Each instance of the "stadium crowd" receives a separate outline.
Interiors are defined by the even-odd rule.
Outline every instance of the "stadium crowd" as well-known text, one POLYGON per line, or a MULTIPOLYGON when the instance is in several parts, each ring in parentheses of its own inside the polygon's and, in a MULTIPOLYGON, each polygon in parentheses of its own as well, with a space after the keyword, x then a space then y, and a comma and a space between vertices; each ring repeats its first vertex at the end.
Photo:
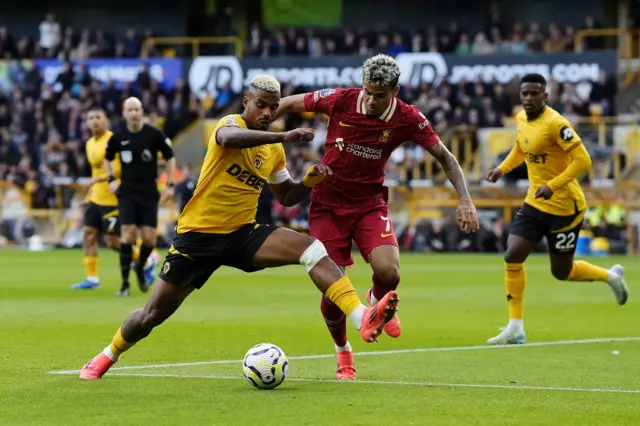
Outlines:
MULTIPOLYGON (((0 89, 0 179, 14 183, 32 193, 32 208, 69 207, 72 193, 63 196, 63 206, 59 206, 53 190, 53 179, 85 177, 90 174, 82 143, 90 136, 84 124, 85 111, 98 105, 106 110, 115 130, 121 126, 121 101, 129 96, 137 96, 142 100, 150 121, 163 127, 168 136, 172 137, 197 117, 218 117, 238 94, 225 89, 217 99, 203 105, 181 80, 173 90, 165 90, 151 76, 145 62, 141 59, 139 75, 131 84, 102 83, 92 78, 85 66, 75 70, 68 61, 93 57, 138 58, 143 53, 152 57, 161 53, 151 45, 142 53, 142 41, 153 34, 148 30, 142 33, 130 29, 120 41, 104 31, 77 30, 70 26, 64 27, 50 13, 39 27, 39 40, 13 34, 5 27, 0 27, 0 57, 6 60, 32 58, 56 58, 66 62, 54 85, 46 84, 38 68, 17 62, 11 71, 13 84, 0 89)), ((574 28, 549 24, 545 32, 537 22, 527 26, 517 22, 510 29, 494 14, 484 30, 472 36, 453 22, 443 31, 430 26, 423 32, 357 32, 346 30, 340 33, 290 29, 269 34, 256 26, 250 31, 250 52, 263 57, 278 55, 369 54, 435 51, 464 54, 559 52, 573 49, 574 28)), ((504 127, 518 109, 518 85, 515 81, 509 84, 466 82, 458 84, 423 85, 415 89, 403 88, 400 97, 418 108, 428 117, 443 140, 449 141, 453 133, 462 128, 466 129, 473 145, 477 145, 475 131, 482 127, 504 127)), ((615 86, 611 77, 602 73, 597 83, 585 81, 576 84, 549 83, 550 103, 576 125, 579 118, 596 115, 613 115, 615 86)), ((445 220, 423 224, 416 229, 406 231, 405 247, 414 250, 499 250, 503 243, 504 227, 500 218, 484 226, 486 233, 470 239, 453 231, 455 226, 445 220)), ((300 178, 308 166, 322 157, 327 117, 311 114, 291 114, 275 123, 274 128, 283 130, 301 126, 315 128, 316 136, 312 143, 288 149, 288 166, 294 178, 300 178)), ((424 151, 408 144, 395 151, 388 166, 388 178, 405 184, 409 179, 425 177, 424 151), (413 176, 414 165, 418 165, 419 176, 413 176)), ((290 208, 279 206, 267 189, 260 199, 259 221, 283 223, 295 228, 306 228, 307 205, 303 204, 290 208)), ((284 85, 283 96, 315 89, 284 85)), ((590 49, 603 47, 602 40, 590 37, 584 47, 590 49)), ((196 176, 185 172, 183 183, 193 186, 196 176)), ((588 16, 582 28, 595 28, 600 25, 588 16)), ((580 132, 586 141, 598 135, 580 132)))
MULTIPOLYGON (((413 30, 409 31, 389 29, 384 26, 380 28, 365 30, 321 30, 288 28, 284 30, 266 31, 256 24, 251 28, 250 51, 253 56, 268 57, 290 55, 315 57, 334 54, 367 56, 378 53, 385 53, 393 56, 406 52, 432 52, 480 55, 484 54, 501 53, 523 54, 536 52, 555 53, 573 51, 575 35, 578 29, 592 29, 601 28, 601 24, 591 16, 586 17, 583 25, 577 29, 572 26, 561 27, 551 22, 544 28, 540 23, 534 22, 527 25, 517 22, 510 26, 501 20, 499 13, 494 13, 486 23, 484 29, 475 33, 468 32, 456 22, 450 22, 447 28, 441 28, 431 25, 424 30, 413 30)), ((581 48, 588 50, 600 49, 604 47, 604 39, 597 37, 586 38, 581 48)))

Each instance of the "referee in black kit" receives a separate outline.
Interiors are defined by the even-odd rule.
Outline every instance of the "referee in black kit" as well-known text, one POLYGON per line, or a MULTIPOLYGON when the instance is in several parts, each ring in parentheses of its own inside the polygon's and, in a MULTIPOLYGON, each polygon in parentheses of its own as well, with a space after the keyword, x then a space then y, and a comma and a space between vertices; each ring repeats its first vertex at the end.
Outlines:
POLYGON ((121 228, 120 262, 122 278, 122 286, 117 296, 128 296, 130 292, 129 277, 132 259, 132 248, 136 241, 138 228, 140 228, 142 236, 142 244, 138 262, 133 266, 141 292, 146 292, 152 283, 154 276, 148 282, 144 272, 144 265, 156 245, 158 212, 159 202, 173 195, 175 160, 170 139, 158 128, 143 123, 143 109, 140 100, 132 96, 123 102, 123 113, 127 128, 113 135, 106 146, 105 167, 108 177, 110 191, 118 196, 121 228), (157 188, 158 168, 157 164, 158 152, 161 152, 165 160, 168 179, 166 188, 161 197, 157 188), (118 154, 122 163, 121 184, 113 175, 111 164, 118 154))

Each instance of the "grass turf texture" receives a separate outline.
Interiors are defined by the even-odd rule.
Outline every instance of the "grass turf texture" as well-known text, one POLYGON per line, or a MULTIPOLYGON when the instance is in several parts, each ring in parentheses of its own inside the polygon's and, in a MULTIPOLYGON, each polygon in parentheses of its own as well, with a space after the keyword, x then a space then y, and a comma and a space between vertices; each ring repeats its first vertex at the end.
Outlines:
MULTIPOLYGON (((256 422, 265 425, 385 424, 500 425, 627 425, 636 424, 640 413, 640 393, 610 393, 605 390, 640 390, 640 340, 504 348, 388 353, 355 357, 360 383, 334 383, 335 360, 331 357, 295 359, 305 355, 331 355, 333 346, 319 311, 320 296, 299 266, 249 274, 222 268, 204 287, 189 298, 175 316, 121 358, 118 367, 184 363, 177 366, 116 370, 101 381, 83 382, 74 375, 51 375, 49 371, 78 369, 108 343, 127 313, 144 304, 146 297, 134 289, 132 298, 120 299, 114 295, 119 286, 118 256, 109 252, 100 252, 102 288, 91 291, 71 291, 69 285, 84 278, 80 251, 29 252, 0 250, 0 333, 3 343, 0 355, 0 425, 170 424, 236 425, 256 422), (278 344, 290 358, 290 379, 274 391, 257 391, 242 380, 240 362, 189 364, 201 361, 240 360, 248 348, 262 341, 278 344)), ((397 341, 384 336, 378 344, 365 344, 349 323, 349 336, 356 351, 387 351, 422 348, 445 348, 482 345, 507 322, 501 255, 403 255, 400 293, 403 334, 397 341)), ((631 290, 630 303, 619 308, 605 283, 559 283, 551 277, 546 256, 535 256, 527 263, 528 279, 525 302, 525 323, 530 343, 540 342, 640 336, 639 319, 634 284, 640 277, 640 265, 635 258, 593 259, 600 266, 623 263, 631 290)), ((370 284, 370 269, 362 261, 348 272, 362 297, 370 284)))

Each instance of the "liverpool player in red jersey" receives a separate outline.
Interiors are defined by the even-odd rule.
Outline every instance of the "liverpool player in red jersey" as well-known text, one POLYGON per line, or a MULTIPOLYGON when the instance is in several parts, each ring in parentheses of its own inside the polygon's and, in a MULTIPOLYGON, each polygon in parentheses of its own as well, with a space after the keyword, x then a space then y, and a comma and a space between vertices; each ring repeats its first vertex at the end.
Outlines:
MULTIPOLYGON (((478 222, 475 208, 466 186, 463 172, 455 157, 440 140, 427 119, 420 111, 398 99, 400 70, 398 63, 389 55, 377 55, 365 61, 363 68, 363 87, 356 89, 328 89, 282 98, 278 113, 310 111, 329 115, 325 154, 321 162, 333 169, 333 178, 324 180, 312 191, 309 215, 310 234, 324 243, 332 260, 343 268, 353 264, 351 249, 352 239, 356 242, 362 256, 373 270, 373 285, 367 296, 369 303, 374 304, 388 292, 396 289, 400 281, 398 244, 389 216, 387 204, 387 188, 383 185, 386 164, 393 150, 405 142, 413 142, 424 148, 440 163, 460 197, 460 205, 457 211, 459 223, 463 230, 470 232, 477 230, 478 222)), ((347 339, 345 316, 336 305, 323 298, 320 309, 335 343, 338 363, 336 376, 338 380, 352 380, 356 378, 352 349, 347 339)), ((395 338, 401 334, 400 320, 395 316, 384 328, 385 334, 395 338)))

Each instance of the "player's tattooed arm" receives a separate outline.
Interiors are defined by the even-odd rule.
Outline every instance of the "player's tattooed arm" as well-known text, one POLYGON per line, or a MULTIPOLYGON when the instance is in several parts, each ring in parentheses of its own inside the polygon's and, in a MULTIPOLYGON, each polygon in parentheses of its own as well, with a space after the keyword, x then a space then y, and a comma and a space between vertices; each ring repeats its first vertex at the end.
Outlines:
POLYGON ((440 141, 426 149, 440 164, 444 170, 449 180, 454 187, 460 198, 471 199, 466 183, 463 171, 455 156, 451 153, 443 143, 440 141))

